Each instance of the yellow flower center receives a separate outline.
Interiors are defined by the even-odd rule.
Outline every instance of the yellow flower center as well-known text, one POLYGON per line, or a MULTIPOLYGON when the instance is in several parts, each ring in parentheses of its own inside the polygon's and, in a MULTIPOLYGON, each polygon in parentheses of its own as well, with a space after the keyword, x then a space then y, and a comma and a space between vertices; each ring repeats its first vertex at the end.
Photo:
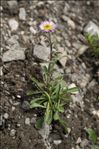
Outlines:
POLYGON ((52 26, 48 24, 44 26, 44 29, 47 30, 51 30, 52 28, 52 26))

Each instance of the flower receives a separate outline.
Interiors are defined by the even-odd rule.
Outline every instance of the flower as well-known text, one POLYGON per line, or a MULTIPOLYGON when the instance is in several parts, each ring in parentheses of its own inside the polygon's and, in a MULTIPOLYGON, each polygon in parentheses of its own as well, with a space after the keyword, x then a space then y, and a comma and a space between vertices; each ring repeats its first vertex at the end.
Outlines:
POLYGON ((55 24, 51 21, 45 21, 41 23, 40 26, 39 26, 42 31, 47 32, 53 32, 55 29, 56 28, 56 24, 55 24))

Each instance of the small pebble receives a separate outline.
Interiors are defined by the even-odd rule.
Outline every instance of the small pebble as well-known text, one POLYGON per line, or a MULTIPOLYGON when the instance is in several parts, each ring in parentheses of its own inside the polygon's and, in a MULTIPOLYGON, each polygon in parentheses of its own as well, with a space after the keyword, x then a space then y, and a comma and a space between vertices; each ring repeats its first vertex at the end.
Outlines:
POLYGON ((8 119, 9 116, 8 113, 5 113, 4 116, 5 119, 8 119))
POLYGON ((10 132, 10 136, 13 137, 15 136, 16 132, 15 128, 14 130, 13 128, 10 132))
POLYGON ((26 118, 25 120, 25 124, 28 125, 30 125, 30 118, 26 118))
POLYGON ((62 143, 62 140, 55 140, 53 141, 55 145, 58 145, 62 143))
POLYGON ((35 124, 36 122, 36 117, 32 117, 34 118, 31 118, 31 124, 35 124))

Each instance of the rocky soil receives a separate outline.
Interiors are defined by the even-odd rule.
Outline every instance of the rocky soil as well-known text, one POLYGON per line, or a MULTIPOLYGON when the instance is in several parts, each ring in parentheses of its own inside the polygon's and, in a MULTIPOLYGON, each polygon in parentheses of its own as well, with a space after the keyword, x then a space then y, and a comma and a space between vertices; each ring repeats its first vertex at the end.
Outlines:
POLYGON ((99 0, 84 0, 80 1, 76 0, 61 0, 57 1, 53 0, 46 0, 42 1, 38 0, 1 0, 0 12, 1 16, 1 31, 0 29, 1 36, 0 41, 1 45, 0 58, 0 90, 1 94, 0 107, 0 137, 1 149, 48 149, 91 149, 91 141, 89 140, 85 130, 87 128, 93 128, 97 135, 97 145, 99 149, 99 100, 96 99, 99 95, 99 59, 91 54, 90 49, 87 43, 85 38, 84 33, 97 34, 99 35, 99 0), (38 26, 41 21, 49 19, 56 23, 57 27, 56 31, 52 35, 52 40, 54 43, 52 50, 62 52, 62 54, 67 56, 60 61, 60 65, 57 64, 56 69, 55 75, 62 74, 68 85, 73 83, 79 88, 79 92, 75 95, 72 95, 72 102, 65 109, 64 117, 67 123, 68 130, 67 134, 64 134, 61 128, 57 124, 53 124, 53 126, 46 126, 40 130, 38 130, 34 127, 37 116, 41 116, 41 111, 37 109, 35 110, 30 110, 28 102, 29 100, 26 94, 32 87, 32 84, 30 80, 30 76, 33 76, 39 79, 42 79, 41 71, 41 66, 49 60, 50 51, 49 48, 49 44, 46 38, 45 34, 40 32, 38 26))

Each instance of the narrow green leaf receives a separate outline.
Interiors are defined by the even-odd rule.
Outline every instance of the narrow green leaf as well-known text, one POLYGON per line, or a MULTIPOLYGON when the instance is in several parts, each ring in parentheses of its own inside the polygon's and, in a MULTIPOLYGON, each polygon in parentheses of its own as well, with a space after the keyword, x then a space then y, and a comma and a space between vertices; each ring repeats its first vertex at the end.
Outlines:
POLYGON ((59 120, 60 119, 59 114, 59 112, 57 110, 54 115, 54 120, 59 120))
POLYGON ((76 87, 72 87, 74 88, 68 88, 67 91, 69 93, 77 93, 78 92, 78 88, 76 87))
POLYGON ((49 105, 49 103, 48 103, 45 115, 45 122, 50 125, 52 121, 53 117, 53 112, 49 105))
POLYGON ((36 103, 32 103, 30 106, 30 108, 45 108, 45 106, 39 105, 41 104, 34 102, 36 103))
POLYGON ((61 105, 60 104, 58 108, 59 112, 63 113, 64 111, 64 107, 61 105))

